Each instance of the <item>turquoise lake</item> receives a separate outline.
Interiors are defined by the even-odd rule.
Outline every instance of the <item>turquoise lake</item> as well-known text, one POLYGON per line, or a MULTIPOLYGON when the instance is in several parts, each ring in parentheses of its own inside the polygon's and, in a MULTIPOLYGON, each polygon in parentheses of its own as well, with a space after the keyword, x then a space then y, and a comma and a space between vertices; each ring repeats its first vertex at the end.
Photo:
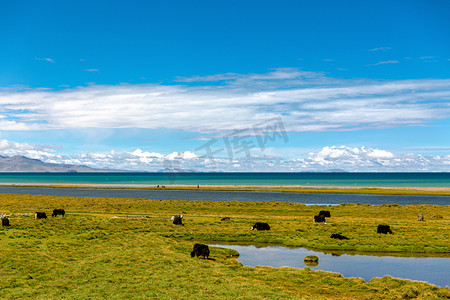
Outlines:
POLYGON ((450 187, 450 173, 0 173, 0 183, 28 183, 79 184, 97 184, 158 185, 174 184, 183 185, 258 185, 265 186, 269 185, 284 186, 294 185, 309 186, 350 186, 359 187, 363 186, 382 187, 450 187))

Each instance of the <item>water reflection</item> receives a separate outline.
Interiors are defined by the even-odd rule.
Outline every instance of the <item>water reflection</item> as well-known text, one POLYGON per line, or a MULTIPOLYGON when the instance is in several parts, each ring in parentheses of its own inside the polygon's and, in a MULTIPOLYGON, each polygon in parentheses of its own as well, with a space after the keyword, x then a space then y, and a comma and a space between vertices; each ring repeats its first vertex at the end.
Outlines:
POLYGON ((393 277, 421 281, 423 281, 440 286, 449 286, 450 282, 450 258, 446 257, 407 257, 385 256, 376 256, 356 254, 334 253, 327 253, 319 252, 303 248, 288 248, 279 246, 257 247, 253 245, 241 246, 243 245, 210 245, 214 246, 234 249, 240 253, 238 260, 245 266, 260 266, 304 268, 305 266, 304 257, 308 255, 317 255, 319 258, 319 263, 315 266, 307 266, 315 270, 321 270, 340 273, 345 277, 360 277, 367 281, 373 278, 389 275, 393 277))
POLYGON ((317 261, 304 261, 304 264, 309 267, 317 267, 319 264, 319 262, 317 261))

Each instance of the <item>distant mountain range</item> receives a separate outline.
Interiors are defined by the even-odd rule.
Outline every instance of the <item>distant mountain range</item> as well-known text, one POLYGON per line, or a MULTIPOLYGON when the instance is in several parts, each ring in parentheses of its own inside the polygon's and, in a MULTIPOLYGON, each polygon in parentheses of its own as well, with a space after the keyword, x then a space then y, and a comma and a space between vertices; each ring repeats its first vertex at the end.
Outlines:
POLYGON ((200 172, 196 171, 188 169, 183 169, 175 168, 173 169, 167 168, 156 171, 159 173, 163 172, 164 173, 198 173, 200 172))
POLYGON ((85 166, 79 165, 62 164, 46 163, 40 160, 36 159, 31 159, 27 157, 23 156, 19 156, 5 157, 0 155, 0 172, 70 172, 74 173, 79 172, 113 172, 117 170, 108 170, 96 169, 85 166))
POLYGON ((341 169, 329 169, 322 172, 337 173, 345 173, 348 171, 341 169))
MULTIPOLYGON (((23 156, 17 156, 6 157, 0 155, 0 172, 37 172, 35 173, 56 172, 72 173, 83 172, 128 172, 125 170, 103 169, 97 169, 81 165, 46 163, 37 159, 33 159, 23 156)), ((196 173, 197 171, 186 169, 173 169, 166 168, 156 172, 175 173, 196 173)), ((340 169, 330 169, 322 172, 329 172, 331 173, 336 172, 341 173, 347 171, 340 169)))

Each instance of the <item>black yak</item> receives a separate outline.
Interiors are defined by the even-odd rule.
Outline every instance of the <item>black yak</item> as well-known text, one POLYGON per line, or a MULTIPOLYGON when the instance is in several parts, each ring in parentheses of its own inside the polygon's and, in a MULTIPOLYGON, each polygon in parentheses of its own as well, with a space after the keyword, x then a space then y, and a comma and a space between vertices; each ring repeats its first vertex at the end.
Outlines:
POLYGON ((256 224, 252 226, 252 230, 256 229, 259 230, 270 230, 270 226, 266 223, 262 223, 258 222, 256 223, 254 223, 256 224))
POLYGON ((319 217, 320 215, 324 215, 323 216, 328 218, 331 217, 330 211, 320 211, 319 213, 319 217))
POLYGON ((63 209, 54 209, 52 215, 52 217, 57 217, 55 216, 62 215, 64 218, 65 214, 65 210, 63 209))
POLYGON ((210 251, 208 246, 203 244, 195 244, 192 252, 191 253, 191 257, 196 257, 194 256, 200 257, 198 256, 203 256, 203 258, 209 258, 210 251))
POLYGON ((377 229, 377 233, 381 233, 385 234, 389 233, 392 234, 392 232, 389 225, 378 225, 377 229))
POLYGON ((10 223, 8 218, 7 217, 3 217, 2 219, 1 217, 2 222, 2 226, 6 227, 10 226, 10 223))
POLYGON ((346 240, 350 239, 349 238, 340 234, 332 234, 330 237, 334 239, 346 240))
POLYGON ((321 215, 317 215, 319 216, 314 216, 314 222, 317 223, 322 223, 322 222, 326 224, 326 221, 325 216, 321 215))

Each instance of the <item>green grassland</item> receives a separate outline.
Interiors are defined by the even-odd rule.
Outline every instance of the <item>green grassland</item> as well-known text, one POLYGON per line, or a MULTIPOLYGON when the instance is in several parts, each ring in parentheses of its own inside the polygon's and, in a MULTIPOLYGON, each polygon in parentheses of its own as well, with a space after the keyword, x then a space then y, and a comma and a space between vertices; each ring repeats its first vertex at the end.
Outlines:
POLYGON ((232 298, 249 299, 262 298, 349 299, 450 298, 450 289, 438 287, 424 283, 386 277, 373 279, 368 282, 358 278, 343 278, 340 274, 304 269, 257 267, 243 267, 236 259, 235 250, 211 247, 210 260, 189 257, 193 246, 198 241, 209 242, 274 243, 289 246, 302 246, 336 252, 353 250, 357 251, 388 252, 400 255, 450 256, 450 206, 418 205, 374 205, 346 204, 330 207, 274 202, 251 202, 177 201, 138 199, 63 197, 1 194, 0 199, 0 212, 10 214, 11 228, 0 227, 0 299, 27 298, 47 299, 52 298, 102 298, 121 299, 138 298, 187 299, 232 298), (49 216, 54 208, 64 208, 67 214, 65 218, 59 217, 36 221, 31 213, 44 210, 49 216), (315 224, 312 216, 325 209, 332 212, 327 224, 315 224), (265 232, 251 231, 250 227, 257 221, 268 222, 272 230, 265 232), (394 235, 378 235, 375 230, 378 224, 389 224, 394 235), (173 225, 168 217, 176 214, 184 214, 184 226, 173 225), (329 239, 330 233, 339 233, 351 239, 342 241, 329 239), (417 222, 417 213, 424 213, 425 222, 417 222), (143 218, 112 218, 138 215, 143 218), (231 218, 221 222, 222 217, 231 218))

